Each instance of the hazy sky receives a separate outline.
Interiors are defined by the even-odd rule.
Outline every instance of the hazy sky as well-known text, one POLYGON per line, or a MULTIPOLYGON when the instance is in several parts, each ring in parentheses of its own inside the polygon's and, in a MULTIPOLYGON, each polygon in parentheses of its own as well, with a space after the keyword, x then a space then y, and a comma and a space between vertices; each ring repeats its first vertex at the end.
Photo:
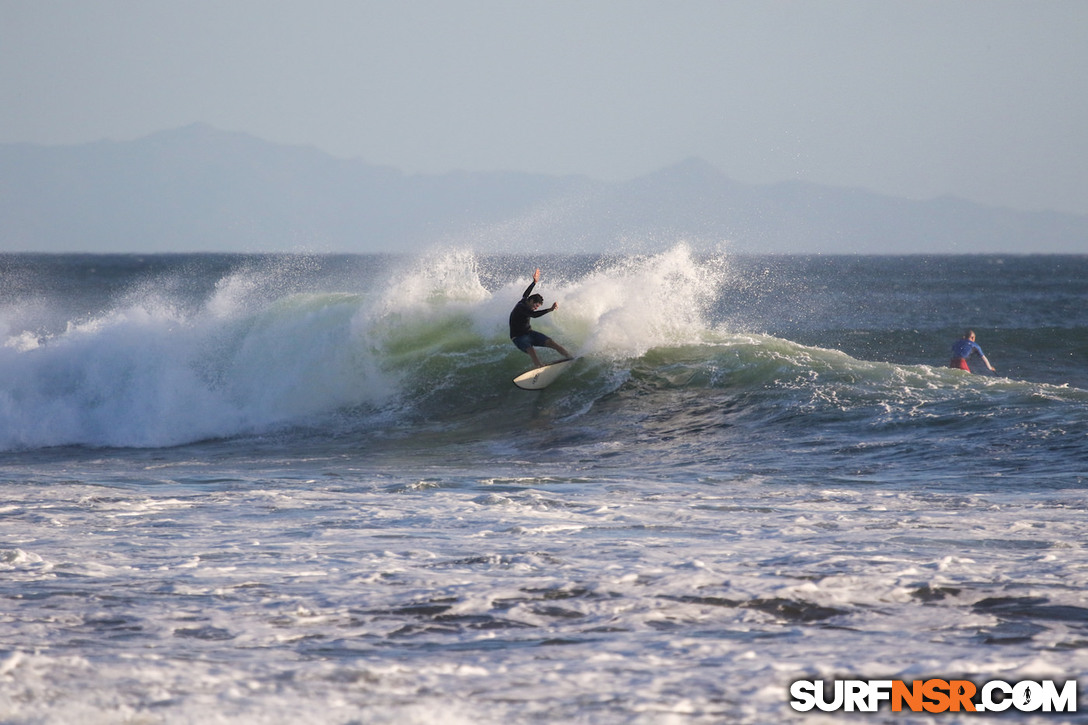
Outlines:
POLYGON ((499 170, 582 174, 607 181, 631 178, 694 156, 707 160, 733 179, 754 183, 801 179, 916 198, 949 194, 994 205, 1088 213, 1088 1, 812 0, 807 2, 702 0, 442 0, 297 0, 0 0, 0 142, 67 144, 105 139, 127 140, 197 122, 416 172, 499 170))

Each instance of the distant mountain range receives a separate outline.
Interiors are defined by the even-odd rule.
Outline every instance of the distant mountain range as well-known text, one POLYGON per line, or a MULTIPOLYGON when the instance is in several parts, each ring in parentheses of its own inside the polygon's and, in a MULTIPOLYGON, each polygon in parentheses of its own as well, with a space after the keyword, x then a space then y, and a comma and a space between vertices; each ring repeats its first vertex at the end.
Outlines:
POLYGON ((1088 216, 1053 212, 1017 212, 950 198, 916 201, 802 182, 755 185, 736 183, 705 162, 692 159, 629 182, 608 183, 577 176, 553 176, 510 172, 407 175, 391 168, 332 157, 313 148, 275 144, 198 124, 129 142, 99 142, 73 146, 0 145, 0 251, 80 252, 291 251, 322 252, 409 252, 449 244, 482 252, 558 252, 647 251, 685 239, 697 247, 719 245, 741 253, 1088 253, 1088 216))

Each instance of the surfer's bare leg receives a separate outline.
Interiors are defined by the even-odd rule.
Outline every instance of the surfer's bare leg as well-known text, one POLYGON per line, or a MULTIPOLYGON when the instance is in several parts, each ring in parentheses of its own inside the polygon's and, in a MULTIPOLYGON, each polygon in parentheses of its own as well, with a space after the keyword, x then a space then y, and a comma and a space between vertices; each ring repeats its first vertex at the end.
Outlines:
POLYGON ((533 363, 534 367, 542 367, 542 364, 536 352, 534 347, 530 346, 526 351, 530 357, 533 363))
POLYGON ((555 350, 561 354, 565 358, 569 358, 573 356, 562 346, 553 340, 548 340, 547 346, 555 350))

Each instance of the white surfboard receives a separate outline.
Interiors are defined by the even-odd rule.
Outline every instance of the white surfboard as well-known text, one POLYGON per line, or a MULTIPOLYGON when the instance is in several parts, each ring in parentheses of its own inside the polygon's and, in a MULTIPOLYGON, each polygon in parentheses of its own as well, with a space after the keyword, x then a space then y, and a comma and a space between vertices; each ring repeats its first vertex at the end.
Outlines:
POLYGON ((549 363, 541 367, 530 370, 514 378, 513 383, 520 388, 527 390, 540 390, 550 385, 576 358, 568 358, 549 363))

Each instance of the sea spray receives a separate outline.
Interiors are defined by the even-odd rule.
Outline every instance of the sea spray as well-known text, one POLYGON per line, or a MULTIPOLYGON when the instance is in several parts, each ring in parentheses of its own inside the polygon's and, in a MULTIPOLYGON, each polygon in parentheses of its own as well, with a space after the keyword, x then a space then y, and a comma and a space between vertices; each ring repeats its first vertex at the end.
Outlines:
POLYGON ((725 267, 722 257, 699 260, 688 245, 680 244, 660 254, 626 258, 604 265, 564 290, 565 304, 573 310, 585 339, 583 345, 586 354, 596 354, 612 357, 637 357, 656 346, 693 344, 704 339, 704 333, 713 326, 708 314, 719 293, 723 281, 725 267))

